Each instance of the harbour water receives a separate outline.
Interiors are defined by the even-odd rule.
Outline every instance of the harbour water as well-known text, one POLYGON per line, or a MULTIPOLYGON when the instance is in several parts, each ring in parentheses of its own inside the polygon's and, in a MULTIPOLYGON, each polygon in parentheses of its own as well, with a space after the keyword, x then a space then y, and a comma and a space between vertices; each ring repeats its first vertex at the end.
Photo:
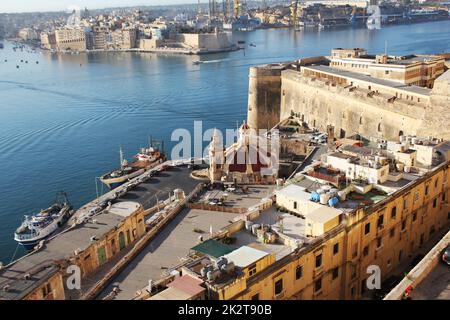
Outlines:
MULTIPOLYGON (((248 67, 259 64, 292 60, 303 56, 328 55, 332 47, 363 47, 372 52, 384 52, 386 42, 388 54, 450 52, 450 20, 420 24, 391 26, 379 30, 355 29, 293 31, 285 29, 272 29, 234 34, 234 41, 246 40, 247 50, 199 57, 128 53, 96 53, 72 55, 58 55, 45 52, 14 51, 11 43, 5 41, 5 48, 0 51, 0 166, 2 170, 0 177, 0 260, 8 264, 16 249, 16 244, 13 240, 13 232, 23 219, 23 215, 32 213, 51 204, 57 191, 65 190, 72 202, 76 208, 94 198, 96 194, 95 178, 119 165, 119 147, 122 146, 128 158, 147 143, 149 135, 167 142, 166 149, 171 150, 170 136, 173 130, 179 128, 193 129, 193 120, 202 120, 204 129, 215 127, 220 129, 233 128, 246 117, 248 81, 248 67), (200 60, 212 62, 194 66, 194 61, 200 60)), ((16 255, 24 254, 20 248, 16 255)))

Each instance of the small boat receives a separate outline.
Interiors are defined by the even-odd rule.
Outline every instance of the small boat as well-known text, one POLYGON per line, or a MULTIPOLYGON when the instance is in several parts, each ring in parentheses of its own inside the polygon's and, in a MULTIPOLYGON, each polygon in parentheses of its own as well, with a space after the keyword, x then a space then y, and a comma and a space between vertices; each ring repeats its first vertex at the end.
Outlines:
POLYGON ((256 47, 256 46, 254 43, 250 43, 251 48, 252 47, 256 47))
POLYGON ((124 158, 122 148, 120 148, 120 168, 119 168, 107 173, 100 177, 100 181, 108 187, 108 188, 113 189, 138 176, 142 174, 153 167, 158 163, 164 159, 164 155, 157 149, 150 146, 149 148, 141 148, 140 152, 134 156, 135 160, 130 163, 124 158))
POLYGON ((193 64, 195 65, 199 65, 203 62, 196 60, 198 61, 194 61, 193 64))
POLYGON ((39 242, 47 238, 63 227, 63 226, 73 213, 72 206, 69 201, 66 194, 63 192, 59 192, 56 197, 54 204, 47 209, 43 209, 37 214, 30 216, 25 216, 25 219, 19 228, 18 227, 14 234, 14 240, 24 247, 28 250, 32 250, 39 242))
POLYGON ((4 49, 4 44, 2 43, 0 43, 0 49, 4 49))

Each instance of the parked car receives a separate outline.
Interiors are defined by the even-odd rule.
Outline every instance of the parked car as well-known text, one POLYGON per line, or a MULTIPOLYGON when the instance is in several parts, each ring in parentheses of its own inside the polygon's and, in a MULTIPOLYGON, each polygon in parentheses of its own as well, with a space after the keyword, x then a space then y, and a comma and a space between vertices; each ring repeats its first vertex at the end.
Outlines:
POLYGON ((447 263, 445 264, 450 265, 450 246, 448 246, 444 251, 442 255, 442 259, 444 263, 447 263))

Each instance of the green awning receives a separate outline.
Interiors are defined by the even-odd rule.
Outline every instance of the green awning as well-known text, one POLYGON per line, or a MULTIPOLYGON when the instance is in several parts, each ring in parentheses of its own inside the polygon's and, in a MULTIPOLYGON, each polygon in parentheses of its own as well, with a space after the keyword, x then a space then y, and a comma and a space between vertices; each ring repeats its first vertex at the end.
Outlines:
POLYGON ((197 246, 191 248, 191 250, 216 258, 220 257, 229 253, 237 249, 232 246, 225 244, 213 239, 211 239, 196 245, 197 246))

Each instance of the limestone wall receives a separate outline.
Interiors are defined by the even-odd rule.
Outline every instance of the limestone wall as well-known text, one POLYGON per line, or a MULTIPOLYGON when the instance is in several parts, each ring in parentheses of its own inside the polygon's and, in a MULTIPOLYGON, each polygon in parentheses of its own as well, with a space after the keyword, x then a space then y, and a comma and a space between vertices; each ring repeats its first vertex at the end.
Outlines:
POLYGON ((185 33, 177 36, 177 41, 184 43, 186 45, 196 49, 217 50, 229 48, 233 45, 229 40, 228 35, 225 33, 198 34, 191 34, 185 33))
POLYGON ((249 79, 248 113, 248 123, 251 128, 256 130, 261 129, 266 129, 271 128, 280 121, 281 71, 285 68, 280 65, 265 65, 267 66, 254 67, 250 68, 249 79))
POLYGON ((329 123, 335 127, 335 135, 339 137, 348 136, 358 133, 368 136, 396 140, 400 134, 416 134, 422 136, 427 136, 431 135, 437 137, 450 138, 450 132, 448 128, 449 118, 444 111, 449 107, 449 81, 438 81, 429 101, 422 103, 412 102, 400 99, 393 101, 388 100, 389 94, 369 95, 367 90, 338 87, 326 82, 312 79, 292 70, 286 70, 282 72, 280 119, 288 118, 292 113, 303 115, 306 122, 322 131, 326 131, 326 127, 329 123))

